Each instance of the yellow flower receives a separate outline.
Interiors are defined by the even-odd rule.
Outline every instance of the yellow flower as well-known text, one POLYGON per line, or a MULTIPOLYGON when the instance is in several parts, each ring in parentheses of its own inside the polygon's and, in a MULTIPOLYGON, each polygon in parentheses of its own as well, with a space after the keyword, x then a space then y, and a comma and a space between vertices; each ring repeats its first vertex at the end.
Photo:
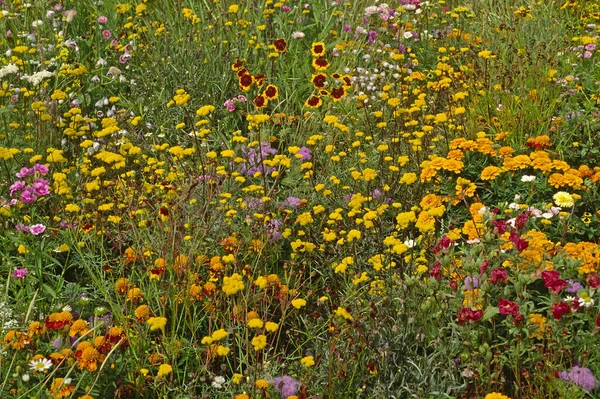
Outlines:
POLYGON ((160 378, 169 374, 172 373, 173 370, 171 365, 167 364, 162 364, 161 366, 160 364, 159 370, 157 374, 158 377, 160 378))
POLYGON ((256 318, 248 321, 248 327, 251 328, 262 328, 264 324, 261 319, 256 318))
POLYGON ((306 300, 300 298, 292 301, 292 305, 297 309, 299 309, 305 306, 306 306, 306 300))
POLYGON ((237 273, 235 273, 230 277, 225 276, 223 279, 223 291, 228 295, 233 295, 244 288, 244 284, 242 280, 242 276, 237 273))
POLYGON ((314 365, 315 364, 314 357, 312 356, 305 356, 307 357, 303 357, 300 361, 305 367, 310 367, 314 365))
POLYGON ((574 199, 570 194, 566 192, 561 191, 556 193, 553 197, 554 201, 558 206, 562 207, 566 207, 568 208, 573 206, 574 204, 574 199))
POLYGON ((351 314, 344 308, 340 307, 338 307, 336 311, 336 313, 337 315, 342 317, 347 320, 353 320, 353 318, 351 314))
POLYGON ((217 348, 217 354, 220 356, 225 356, 230 352, 230 348, 220 345, 217 348))
POLYGON ((255 386, 259 389, 264 390, 268 389, 269 384, 266 380, 262 379, 260 379, 255 382, 255 386))
POLYGON ((228 335, 228 332, 224 329, 220 329, 215 331, 214 331, 211 336, 212 341, 218 341, 224 338, 228 335))
POLYGON ((506 396, 499 393, 493 392, 488 394, 487 394, 484 399, 510 399, 510 398, 506 396))
POLYGON ((152 317, 147 320, 147 322, 150 326, 151 331, 159 329, 163 330, 166 324, 167 320, 165 317, 152 317))
POLYGON ((251 342, 253 346, 255 351, 258 351, 265 348, 267 344, 267 339, 265 335, 259 335, 255 337, 254 337, 251 342))
POLYGON ((237 13, 239 9, 239 6, 235 4, 234 5, 230 5, 228 9, 228 12, 231 13, 237 13))
POLYGON ((271 322, 267 322, 265 325, 265 328, 267 332, 273 332, 277 331, 278 327, 279 327, 278 323, 271 322))

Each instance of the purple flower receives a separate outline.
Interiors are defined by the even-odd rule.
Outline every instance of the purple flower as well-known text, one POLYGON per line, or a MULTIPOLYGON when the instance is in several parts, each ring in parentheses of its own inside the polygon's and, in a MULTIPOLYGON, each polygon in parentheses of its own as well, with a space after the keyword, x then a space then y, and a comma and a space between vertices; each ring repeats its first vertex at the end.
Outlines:
POLYGON ((301 384, 301 383, 290 376, 285 375, 285 376, 275 378, 274 383, 274 388, 279 391, 282 397, 286 398, 293 395, 297 395, 296 394, 301 384))
POLYGON ((20 172, 16 173, 16 177, 21 178, 23 178, 33 174, 34 173, 34 169, 32 168, 22 167, 24 168, 21 168, 20 172))
POLYGON ((281 6, 283 7, 281 8, 283 12, 287 12, 286 13, 291 11, 290 7, 283 5, 285 6, 281 6))
POLYGON ((474 277, 468 276, 464 279, 465 287, 468 290, 472 290, 479 287, 480 285, 480 280, 474 277))
POLYGON ((36 172, 42 175, 46 175, 49 171, 48 167, 42 164, 35 164, 33 167, 34 172, 36 172))
POLYGON ((288 206, 293 209, 297 209, 300 205, 301 203, 301 199, 296 197, 288 197, 285 201, 283 205, 284 206, 288 206))
POLYGON ((47 195, 50 193, 49 188, 49 183, 47 180, 38 178, 32 186, 31 186, 33 190, 36 195, 41 196, 47 195))
POLYGON ((31 188, 32 187, 27 187, 27 188, 23 190, 20 197, 20 201, 24 203, 29 203, 33 202, 37 200, 37 197, 31 188))
POLYGON ((566 280, 569 285, 568 286, 565 290, 566 292, 571 293, 576 293, 584 288, 580 283, 572 280, 566 280))
POLYGON ((29 227, 30 233, 37 236, 37 235, 41 234, 45 231, 46 227, 45 225, 41 224, 36 224, 29 227))
POLYGON ((347 24, 343 24, 345 25, 343 27, 344 31, 349 32, 353 31, 352 30, 351 26, 347 24))
POLYGON ((23 190, 26 186, 26 182, 24 181, 16 181, 14 184, 9 187, 10 191, 10 196, 12 197, 15 192, 19 192, 23 190))
POLYGON ((28 270, 25 268, 17 268, 11 276, 13 278, 19 279, 23 279, 28 273, 28 270))
POLYGON ((296 158, 297 158, 303 161, 312 159, 311 158, 311 150, 305 147, 301 147, 299 151, 295 154, 296 158))
POLYGON ((270 241, 276 241, 281 240, 282 236, 279 230, 282 224, 281 220, 275 219, 270 219, 265 225, 266 230, 270 241))
POLYGON ((568 374, 566 371, 560 372, 560 378, 565 381, 568 381, 583 388, 584 390, 589 391, 593 390, 598 384, 596 379, 589 368, 574 366, 568 374))

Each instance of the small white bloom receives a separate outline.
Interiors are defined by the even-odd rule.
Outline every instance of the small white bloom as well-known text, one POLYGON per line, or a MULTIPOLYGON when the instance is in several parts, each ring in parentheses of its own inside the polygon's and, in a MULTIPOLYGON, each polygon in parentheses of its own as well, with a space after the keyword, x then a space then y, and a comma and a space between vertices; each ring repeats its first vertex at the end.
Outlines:
POLYGON ((303 32, 297 31, 295 32, 293 32, 291 36, 294 39, 300 39, 305 37, 305 34, 303 32))
POLYGON ((52 367, 52 363, 49 359, 45 358, 44 358, 36 360, 32 360, 29 364, 30 367, 33 371, 38 372, 42 372, 51 368, 52 367))
POLYGON ((536 176, 532 175, 523 175, 521 179, 522 182, 532 182, 536 180, 536 176))
POLYGON ((30 378, 29 374, 25 374, 21 376, 22 380, 22 381, 27 382, 31 379, 30 378))
POLYGON ((212 384, 213 387, 218 389, 222 388, 222 386, 226 381, 224 377, 220 376, 216 376, 213 381, 212 384))
POLYGON ((70 312, 72 311, 72 307, 68 305, 67 305, 63 307, 62 310, 64 312, 70 312))
POLYGON ((413 37, 413 33, 410 31, 406 31, 408 32, 404 32, 403 36, 405 39, 409 39, 413 37))

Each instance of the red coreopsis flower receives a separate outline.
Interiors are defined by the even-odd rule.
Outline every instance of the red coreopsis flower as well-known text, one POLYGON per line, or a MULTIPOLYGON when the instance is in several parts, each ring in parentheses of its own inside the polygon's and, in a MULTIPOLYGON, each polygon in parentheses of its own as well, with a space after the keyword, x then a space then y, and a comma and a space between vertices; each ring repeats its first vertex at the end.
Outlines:
POLYGON ((266 106, 268 104, 268 100, 262 95, 258 95, 253 101, 254 105, 258 108, 262 108, 266 106))
POLYGON ((544 282, 545 287, 551 290, 554 295, 557 295, 562 289, 567 287, 568 283, 564 280, 560 278, 559 272, 555 271, 542 271, 542 278, 544 282))
POLYGON ((516 317, 518 313, 519 309, 519 305, 517 303, 509 301, 503 298, 500 298, 498 305, 499 311, 500 314, 505 315, 511 315, 514 317, 516 317))
POLYGON ((323 103, 322 99, 320 97, 313 95, 312 95, 306 100, 305 105, 306 106, 310 108, 320 108, 323 103))
POLYGON ((341 87, 332 89, 330 94, 334 101, 339 101, 345 94, 345 90, 343 86, 341 87))
POLYGON ((265 97, 269 100, 273 100, 277 98, 278 96, 278 88, 274 85, 268 85, 263 93, 265 97))
POLYGON ((564 314, 570 313, 571 309, 569 305, 564 301, 560 301, 562 302, 556 302, 552 304, 551 310, 553 314, 555 320, 560 320, 564 314))
POLYGON ((327 78, 325 74, 315 74, 317 75, 313 75, 311 81, 313 85, 317 88, 321 88, 325 87, 326 81, 327 78))
POLYGON ((285 39, 281 38, 276 40, 275 39, 274 46, 275 48, 278 53, 282 53, 286 51, 287 47, 287 43, 286 43, 285 39))
POLYGON ((236 59, 236 61, 231 67, 233 71, 237 71, 241 69, 243 66, 244 61, 239 59, 236 59))
POLYGON ((312 44, 311 52, 314 57, 321 57, 325 55, 325 44, 322 42, 317 42, 312 44))
POLYGON ((325 71, 330 65, 328 61, 323 57, 319 57, 319 58, 314 59, 312 63, 313 68, 319 71, 325 71))
POLYGON ((240 78, 245 75, 248 74, 248 70, 247 69, 242 67, 243 68, 238 69, 236 75, 237 73, 238 78, 240 78))
POLYGON ((239 78, 239 86, 242 91, 248 91, 254 80, 252 76, 248 74, 245 74, 239 78))
POLYGON ((259 74, 254 76, 254 80, 257 86, 257 87, 261 88, 263 85, 266 78, 267 77, 263 74, 259 74))

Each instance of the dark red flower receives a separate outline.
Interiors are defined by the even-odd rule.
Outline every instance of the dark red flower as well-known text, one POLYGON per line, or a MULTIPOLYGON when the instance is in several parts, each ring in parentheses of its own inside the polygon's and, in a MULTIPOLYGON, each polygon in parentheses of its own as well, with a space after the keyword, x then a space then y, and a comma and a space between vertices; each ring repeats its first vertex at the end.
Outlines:
POLYGON ((515 230, 511 230, 509 238, 510 240, 514 245, 518 252, 521 252, 527 248, 529 244, 527 240, 523 239, 522 237, 517 234, 515 230))
POLYGON ((248 74, 248 70, 247 69, 242 67, 241 69, 237 70, 237 74, 238 78, 240 78, 245 75, 248 74))
POLYGON ((475 311, 470 308, 465 308, 463 307, 458 313, 457 317, 458 319, 458 324, 461 325, 465 323, 466 322, 475 322, 480 319, 483 315, 483 312, 480 310, 475 310, 475 311))
POLYGON ((597 272, 593 272, 588 275, 586 280, 590 288, 596 288, 600 287, 600 277, 597 272))
POLYGON ((530 214, 530 212, 525 212, 523 213, 518 215, 515 219, 515 228, 518 230, 522 229, 526 224, 530 214))
POLYGON ((321 58, 314 59, 313 62, 313 67, 316 69, 324 69, 328 68, 330 64, 329 63, 324 57, 319 57, 321 58))
POLYGON ((490 284, 496 284, 505 283, 508 279, 507 273, 505 268, 503 267, 498 267, 492 271, 488 280, 490 284))
POLYGON ((555 320, 560 320, 564 314, 569 313, 571 310, 569 304, 564 301, 560 301, 562 302, 556 302, 552 304, 551 310, 553 314, 555 320))
POLYGON ((268 85, 265 90, 264 93, 265 96, 270 100, 274 99, 278 97, 278 89, 276 86, 272 85, 268 85))
POLYGON ((492 222, 494 226, 495 229, 499 235, 501 235, 505 233, 508 225, 506 221, 504 220, 493 220, 492 222))
POLYGON ((479 271, 479 275, 482 276, 486 271, 489 266, 489 262, 486 260, 485 260, 481 262, 479 271))
POLYGON ((325 74, 318 74, 313 76, 311 81, 315 87, 320 88, 325 87, 325 83, 327 78, 325 74))
POLYGON ((337 100, 341 99, 343 97, 345 93, 344 87, 341 87, 337 88, 333 88, 330 93, 334 100, 334 101, 337 100))
POLYGON ((323 102, 320 97, 313 95, 311 95, 307 101, 305 103, 306 106, 313 108, 317 108, 321 106, 323 102))
POLYGON ((275 39, 274 46, 277 52, 281 53, 286 51, 287 45, 285 39, 281 38, 276 40, 275 39))
POLYGON ((248 88, 252 85, 253 81, 253 77, 247 73, 239 78, 239 85, 244 88, 248 88))
POLYGON ((544 280, 544 284, 546 288, 550 289, 553 294, 556 295, 564 288, 568 287, 568 283, 564 280, 560 278, 559 272, 555 271, 542 271, 542 279, 544 280))
POLYGON ((232 63, 232 67, 231 67, 233 71, 237 71, 243 67, 243 61, 238 59, 236 59, 236 61, 233 65, 232 63))
POLYGON ((438 261, 436 261, 434 265, 431 269, 430 272, 430 276, 435 279, 437 280, 441 280, 442 276, 441 271, 441 263, 438 261))
POLYGON ((259 75, 255 75, 253 78, 256 83, 257 87, 262 87, 266 78, 267 77, 263 74, 257 74, 259 75))
POLYGON ((599 314, 596 320, 595 326, 596 328, 600 328, 600 314, 599 314))
POLYGON ((258 95, 253 101, 254 105, 258 108, 262 108, 267 105, 267 99, 262 95, 258 95))
POLYGON ((516 317, 518 313, 519 307, 517 303, 509 301, 503 298, 500 298, 498 305, 499 311, 500 314, 505 315, 511 315, 514 317, 516 317))

